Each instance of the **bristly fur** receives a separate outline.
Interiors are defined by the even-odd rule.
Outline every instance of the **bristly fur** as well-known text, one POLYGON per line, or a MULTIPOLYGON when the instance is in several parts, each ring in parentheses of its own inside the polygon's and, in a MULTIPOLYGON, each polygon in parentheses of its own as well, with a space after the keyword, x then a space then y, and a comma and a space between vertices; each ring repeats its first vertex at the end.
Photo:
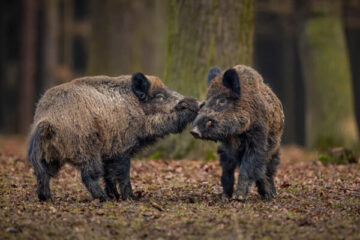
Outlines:
POLYGON ((56 175, 58 171, 65 163, 69 163, 77 167, 81 172, 83 182, 93 197, 102 200, 106 199, 105 193, 98 183, 99 177, 104 177, 106 185, 106 192, 109 197, 120 198, 116 185, 119 184, 121 194, 123 199, 134 198, 131 188, 130 177, 130 158, 147 145, 151 144, 158 138, 168 134, 181 132, 189 122, 195 118, 198 110, 198 103, 195 99, 187 98, 169 89, 156 77, 138 73, 131 76, 108 77, 104 76, 88 77, 76 79, 71 82, 57 86, 47 91, 38 103, 36 110, 28 148, 28 157, 33 166, 38 184, 38 196, 40 200, 46 200, 50 198, 49 180, 56 175))
POLYGON ((284 117, 282 105, 280 101, 273 92, 264 82, 260 74, 250 67, 242 65, 238 65, 230 69, 218 74, 211 79, 206 99, 193 124, 192 134, 196 137, 209 140, 218 141, 222 143, 218 150, 220 157, 220 162, 223 171, 221 179, 225 197, 232 197, 234 186, 234 171, 237 166, 239 167, 238 183, 235 192, 235 198, 240 199, 245 199, 248 192, 248 188, 251 183, 255 182, 259 193, 264 200, 270 200, 276 195, 276 191, 273 179, 279 162, 279 149, 284 126, 284 117))

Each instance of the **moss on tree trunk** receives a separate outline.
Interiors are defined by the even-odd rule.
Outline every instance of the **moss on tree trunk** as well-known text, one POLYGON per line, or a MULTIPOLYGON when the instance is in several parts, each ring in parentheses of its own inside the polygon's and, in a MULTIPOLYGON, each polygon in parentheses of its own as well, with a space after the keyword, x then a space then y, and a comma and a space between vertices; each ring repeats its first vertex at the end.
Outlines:
MULTIPOLYGON (((206 77, 208 69, 212 66, 216 65, 222 68, 228 68, 240 63, 245 64, 252 64, 253 32, 253 0, 228 0, 224 1, 216 0, 200 0, 194 1, 176 0, 172 0, 169 5, 168 39, 166 65, 164 80, 169 87, 185 95, 204 99, 206 92, 206 77)), ((179 136, 174 136, 171 143, 175 148, 172 157, 179 158, 185 157, 190 152, 198 153, 189 157, 204 157, 209 159, 214 158, 214 145, 194 140, 187 132, 179 136)))
POLYGON ((306 106, 307 110, 306 119, 306 142, 308 147, 315 147, 324 150, 331 146, 353 146, 358 139, 354 113, 351 77, 344 33, 340 15, 340 1, 311 1, 307 15, 304 22, 303 28, 300 34, 301 36, 300 44, 302 64, 305 81, 306 95, 306 106))

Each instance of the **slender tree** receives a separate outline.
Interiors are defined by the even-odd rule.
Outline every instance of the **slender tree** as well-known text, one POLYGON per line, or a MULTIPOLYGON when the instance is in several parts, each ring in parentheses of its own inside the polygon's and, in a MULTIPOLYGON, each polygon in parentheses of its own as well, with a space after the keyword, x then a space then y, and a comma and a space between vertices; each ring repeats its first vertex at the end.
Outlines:
MULTIPOLYGON (((168 41, 165 74, 164 79, 169 86, 183 94, 203 99, 206 93, 206 86, 205 81, 208 69, 213 65, 217 65, 222 68, 228 68, 238 64, 252 64, 253 28, 253 0, 199 0, 195 1, 177 0, 171 0, 169 6, 168 41)), ((189 150, 194 149, 194 141, 187 132, 181 136, 172 141, 176 149, 173 157, 185 157, 189 150)), ((199 151, 199 147, 195 147, 197 153, 202 153, 211 150, 203 148, 210 144, 196 143, 203 145, 202 151, 199 151)))
POLYGON ((341 145, 352 146, 358 139, 354 113, 351 77, 345 39, 344 36, 344 31, 341 20, 341 0, 332 1, 324 0, 312 0, 310 1, 305 1, 305 16, 300 34, 300 51, 301 59, 305 81, 306 97, 306 142, 309 147, 315 147, 324 150, 331 146, 341 145))
POLYGON ((356 0, 354 1, 346 1, 344 8, 344 24, 345 26, 347 43, 350 62, 352 72, 353 86, 353 91, 355 102, 355 110, 357 122, 358 130, 358 134, 360 137, 360 75, 360 67, 359 69, 360 63, 360 0, 356 0))
POLYGON ((19 109, 18 107, 19 115, 19 129, 21 133, 27 133, 31 123, 33 114, 34 106, 34 102, 35 74, 36 46, 37 24, 37 13, 38 5, 37 7, 38 0, 22 0, 22 6, 23 12, 21 26, 22 24, 20 55, 19 80, 19 109))
POLYGON ((48 0, 44 2, 44 20, 43 24, 44 28, 43 51, 43 58, 42 75, 41 77, 43 82, 41 91, 42 92, 56 84, 56 74, 57 60, 58 40, 57 36, 58 28, 58 0, 48 0))

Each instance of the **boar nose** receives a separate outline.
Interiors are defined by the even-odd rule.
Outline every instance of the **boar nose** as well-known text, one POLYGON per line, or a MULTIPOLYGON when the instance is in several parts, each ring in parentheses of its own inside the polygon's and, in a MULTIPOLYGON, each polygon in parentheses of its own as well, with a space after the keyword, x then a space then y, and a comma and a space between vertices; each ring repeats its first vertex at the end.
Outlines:
POLYGON ((175 106, 175 110, 178 111, 187 109, 192 111, 194 112, 198 112, 199 108, 198 101, 196 99, 192 98, 184 98, 183 100, 179 101, 179 103, 175 106))
POLYGON ((190 133, 196 138, 201 138, 201 134, 198 127, 196 126, 192 129, 191 129, 190 133))
POLYGON ((176 110, 183 110, 187 108, 188 108, 188 104, 185 100, 181 100, 175 107, 176 110))

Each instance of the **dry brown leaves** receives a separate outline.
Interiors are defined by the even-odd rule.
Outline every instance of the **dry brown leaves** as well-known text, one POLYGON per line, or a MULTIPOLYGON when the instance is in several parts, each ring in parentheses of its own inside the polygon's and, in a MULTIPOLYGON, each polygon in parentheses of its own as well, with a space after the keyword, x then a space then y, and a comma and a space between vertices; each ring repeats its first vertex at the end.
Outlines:
POLYGON ((35 191, 36 182, 29 164, 25 159, 12 155, 0 154, 0 239, 51 239, 55 238, 88 239, 112 238, 125 239, 144 238, 155 239, 159 238, 172 239, 207 239, 211 238, 232 239, 236 238, 243 239, 261 238, 280 239, 360 239, 360 164, 338 166, 314 164, 306 154, 285 149, 281 152, 285 161, 280 165, 276 180, 279 194, 271 203, 262 202, 253 186, 246 202, 228 201, 221 201, 220 168, 217 162, 189 161, 133 161, 131 175, 134 191, 141 197, 139 201, 117 201, 101 203, 97 201, 91 201, 90 196, 81 182, 79 172, 71 166, 66 166, 60 173, 58 177, 52 180, 51 187, 54 202, 38 203, 35 191), (308 161, 302 162, 295 157, 308 157, 308 161))

